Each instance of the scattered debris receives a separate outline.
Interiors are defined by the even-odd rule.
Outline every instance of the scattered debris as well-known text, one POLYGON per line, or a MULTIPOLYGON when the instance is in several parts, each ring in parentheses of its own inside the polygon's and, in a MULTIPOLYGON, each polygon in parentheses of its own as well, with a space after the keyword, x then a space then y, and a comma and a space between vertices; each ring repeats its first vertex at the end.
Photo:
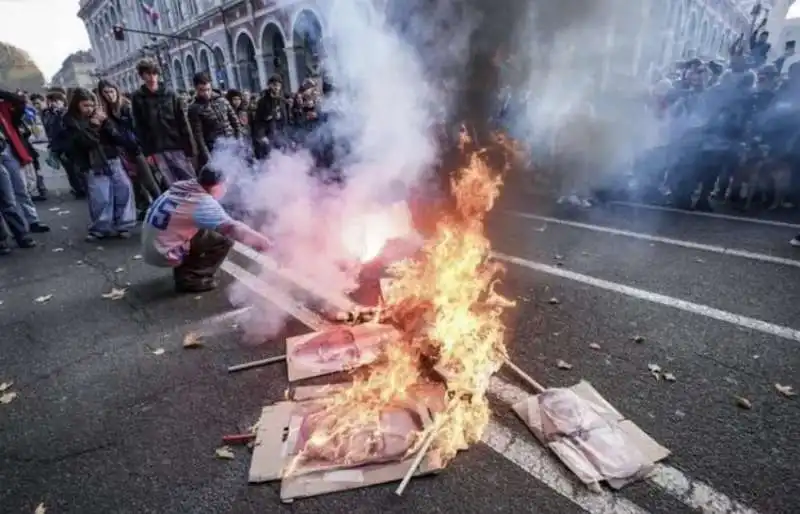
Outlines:
POLYGON ((573 365, 559 358, 556 362, 556 366, 560 369, 565 370, 571 370, 573 367, 573 365))
POLYGON ((739 396, 735 396, 736 404, 740 408, 748 410, 752 408, 752 402, 748 399, 744 397, 739 396))
POLYGON ((684 412, 680 410, 676 410, 674 413, 675 417, 679 418, 680 419, 684 418, 686 416, 685 412, 684 412))
POLYGON ((61 229, 67 231, 65 230, 69 230, 69 227, 67 226, 61 226, 61 229))
POLYGON ((40 503, 36 508, 34 512, 34 514, 46 514, 46 510, 47 510, 43 503, 40 503))
POLYGON ((52 251, 54 253, 59 253, 64 251, 64 248, 59 247, 57 248, 53 248, 52 251))
POLYGON ((663 374, 663 378, 667 381, 670 382, 674 382, 676 381, 676 377, 673 373, 669 372, 663 374))
POLYGON ((590 345, 589 343, 589 348, 593 349, 594 350, 601 350, 601 346, 599 344, 595 343, 591 343, 590 345))
POLYGON ((17 397, 17 393, 12 391, 11 391, 1 394, 0 397, 0 404, 4 404, 5 405, 9 404, 17 397))
POLYGON ((13 381, 10 381, 6 382, 0 383, 0 393, 4 392, 8 390, 13 386, 14 382, 13 381))
POLYGON ((4 303, 4 300, 0 300, 0 305, 1 307, 4 303))
POLYGON ((561 303, 559 299, 555 297, 553 297, 549 299, 548 302, 550 305, 558 305, 561 303))
POLYGON ((62 216, 65 215, 70 214, 70 211, 68 210, 60 210, 57 212, 58 216, 62 216))
POLYGON ((56 212, 60 210, 60 207, 52 207, 48 210, 51 212, 56 212))
POLYGON ((786 397, 791 397, 796 396, 797 393, 794 391, 792 386, 788 385, 782 385, 778 383, 774 384, 776 390, 782 395, 786 397))
POLYGON ((105 250, 104 249, 104 247, 102 246, 98 246, 97 245, 96 250, 101 251, 105 250))
POLYGON ((103 298, 112 300, 113 301, 121 299, 126 295, 127 288, 114 288, 112 287, 111 291, 107 293, 103 293, 102 296, 103 298))
POLYGON ((115 273, 122 273, 126 270, 122 267, 119 267, 114 270, 115 273))
POLYGON ((554 257, 555 260, 563 260, 563 255, 559 254, 555 254, 554 257))
POLYGON ((759 359, 761 355, 756 354, 752 355, 753 356, 751 357, 755 360, 759 359))
POLYGON ((163 348, 159 348, 152 351, 153 356, 154 355, 162 355, 166 352, 165 351, 163 348))
POLYGON ((84 261, 80 260, 76 261, 76 264, 79 265, 83 265, 84 263, 84 261))
POLYGON ((645 338, 643 336, 639 335, 636 335, 632 337, 632 341, 635 343, 640 344, 645 342, 645 338))
POLYGON ((662 370, 660 366, 657 364, 651 363, 647 366, 650 373, 657 379, 655 380, 659 380, 662 378, 661 374, 662 370))
POLYGON ((694 262, 699 263, 705 263, 706 261, 704 259, 700 258, 696 258, 695 257, 694 262))
POLYGON ((189 349, 194 348, 198 348, 202 346, 202 336, 194 332, 188 332, 184 338, 183 343, 183 347, 189 349))
POLYGON ((138 254, 134 254, 132 258, 134 260, 140 260, 142 259, 142 255, 138 254))
POLYGON ((46 295, 37 297, 34 301, 38 303, 42 304, 47 302, 53 298, 53 294, 50 294, 46 295))
POLYGON ((235 457, 235 455, 229 446, 225 445, 225 446, 220 447, 215 450, 215 457, 219 459, 229 460, 233 460, 235 457))

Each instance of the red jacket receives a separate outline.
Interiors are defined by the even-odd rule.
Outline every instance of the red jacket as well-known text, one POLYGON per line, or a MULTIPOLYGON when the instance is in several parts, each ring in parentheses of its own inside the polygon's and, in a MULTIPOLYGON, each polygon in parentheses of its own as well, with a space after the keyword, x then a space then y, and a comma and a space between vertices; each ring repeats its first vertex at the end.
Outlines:
POLYGON ((0 130, 10 146, 13 153, 22 166, 32 163, 33 159, 24 142, 18 129, 22 114, 24 110, 24 104, 16 98, 9 98, 9 94, 2 94, 0 97, 0 130))

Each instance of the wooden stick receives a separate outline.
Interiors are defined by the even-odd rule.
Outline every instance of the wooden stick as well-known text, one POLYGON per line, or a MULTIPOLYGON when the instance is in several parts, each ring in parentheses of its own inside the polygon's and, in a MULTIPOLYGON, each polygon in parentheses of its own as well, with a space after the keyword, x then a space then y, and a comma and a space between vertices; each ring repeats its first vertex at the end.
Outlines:
POLYGON ((254 361, 252 361, 228 367, 228 372, 231 373, 237 372, 258 367, 261 367, 280 362, 286 361, 286 355, 281 355, 273 357, 254 361))
POLYGON ((403 478, 401 482, 395 491, 396 496, 401 496, 408 485, 411 479, 418 469, 427 453, 435 438, 438 433, 440 425, 438 424, 433 426, 427 435, 409 469, 403 478))
POLYGON ((545 391, 545 388, 507 358, 504 359, 504 364, 509 368, 521 379, 526 383, 537 393, 541 393, 545 391))
POLYGON ((318 286, 316 282, 302 275, 280 265, 268 256, 260 253, 247 246, 237 242, 234 245, 233 249, 237 252, 252 260, 267 270, 293 283, 297 286, 330 303, 338 309, 344 311, 354 310, 356 303, 343 295, 338 293, 324 290, 318 286))

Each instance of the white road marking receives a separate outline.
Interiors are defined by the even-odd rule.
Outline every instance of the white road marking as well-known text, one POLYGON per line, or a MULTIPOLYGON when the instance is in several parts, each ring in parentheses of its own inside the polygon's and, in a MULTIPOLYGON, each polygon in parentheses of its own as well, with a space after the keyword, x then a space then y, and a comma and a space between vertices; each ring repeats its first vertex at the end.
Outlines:
MULTIPOLYGON (((571 500, 589 512, 644 512, 641 508, 619 496, 609 492, 598 495, 589 492, 575 479, 565 477, 567 471, 558 463, 556 458, 537 443, 531 433, 529 438, 515 437, 510 430, 493 422, 483 440, 491 447, 550 487, 571 500), (569 481, 569 490, 561 481, 569 481), (499 450, 496 446, 502 447, 506 440, 504 450, 499 450), (571 491, 572 497, 561 490, 571 491)), ((758 512, 740 503, 717 491, 707 484, 693 479, 677 469, 660 463, 647 480, 654 484, 690 508, 706 514, 758 514, 758 512)), ((511 406, 532 394, 497 377, 492 377, 489 392, 511 406)))
POLYGON ((622 201, 612 201, 607 204, 636 208, 661 211, 712 218, 741 222, 745 222, 757 224, 796 229, 800 229, 800 224, 797 224, 772 220, 752 218, 744 216, 732 215, 710 212, 690 211, 669 207, 622 201))
POLYGON ((638 299, 643 300, 729 323, 734 325, 797 342, 800 342, 800 331, 787 327, 717 309, 709 306, 695 303, 601 279, 526 259, 497 252, 493 252, 493 257, 510 263, 536 271, 556 276, 638 299))
POLYGON ((507 211, 513 215, 519 217, 536 220, 599 232, 676 246, 696 250, 749 259, 763 262, 800 268, 800 260, 784 258, 742 250, 675 239, 598 225, 566 220, 517 211, 507 211))

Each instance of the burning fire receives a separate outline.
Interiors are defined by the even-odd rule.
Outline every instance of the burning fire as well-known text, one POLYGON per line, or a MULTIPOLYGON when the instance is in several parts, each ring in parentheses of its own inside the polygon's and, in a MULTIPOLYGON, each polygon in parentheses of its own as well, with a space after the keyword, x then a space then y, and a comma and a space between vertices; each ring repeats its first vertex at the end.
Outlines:
MULTIPOLYGON (((353 384, 327 399, 316 425, 307 437, 303 451, 286 472, 291 473, 298 460, 324 454, 346 464, 361 463, 366 453, 380 450, 387 445, 381 423, 387 412, 420 399, 414 395, 420 388, 443 382, 447 389, 446 404, 433 409, 437 418, 423 431, 413 430, 405 435, 405 455, 416 453, 430 433, 434 439, 431 447, 445 463, 459 451, 478 441, 489 421, 489 406, 485 395, 490 377, 501 365, 506 355, 503 313, 513 304, 494 291, 501 265, 489 261, 490 244, 484 233, 484 219, 499 194, 503 179, 490 167, 482 151, 466 149, 471 143, 465 138, 461 143, 469 162, 452 177, 452 190, 455 200, 456 212, 438 223, 436 234, 425 244, 419 257, 397 263, 389 270, 394 278, 391 287, 386 292, 386 318, 404 334, 404 340, 388 346, 382 360, 356 376, 353 384)), ((379 234, 374 241, 362 232, 362 258, 375 257, 386 240, 384 218, 370 218, 364 227, 379 226, 379 234)), ((358 238, 352 235, 346 236, 357 242, 358 238)))
POLYGON ((347 222, 342 237, 346 249, 362 263, 367 263, 378 257, 384 248, 387 242, 393 239, 405 237, 412 231, 410 216, 405 202, 398 202, 386 208, 377 209, 364 216, 357 222, 347 222))

